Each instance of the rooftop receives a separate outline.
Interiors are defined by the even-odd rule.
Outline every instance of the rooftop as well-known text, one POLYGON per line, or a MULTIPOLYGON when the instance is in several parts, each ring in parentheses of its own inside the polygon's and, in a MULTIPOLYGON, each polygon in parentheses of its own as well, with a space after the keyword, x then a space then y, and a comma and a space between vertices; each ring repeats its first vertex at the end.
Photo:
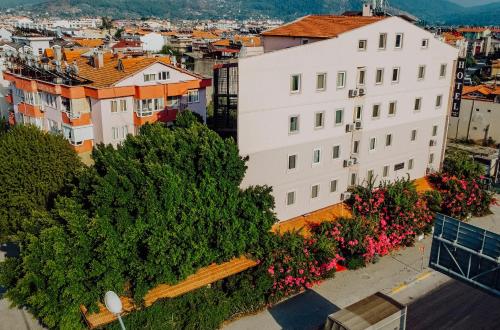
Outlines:
POLYGON ((299 37, 310 37, 327 39, 336 37, 343 33, 380 21, 387 17, 375 16, 370 17, 360 16, 345 16, 323 15, 308 15, 297 20, 274 29, 269 30, 262 33, 263 36, 276 36, 299 37))

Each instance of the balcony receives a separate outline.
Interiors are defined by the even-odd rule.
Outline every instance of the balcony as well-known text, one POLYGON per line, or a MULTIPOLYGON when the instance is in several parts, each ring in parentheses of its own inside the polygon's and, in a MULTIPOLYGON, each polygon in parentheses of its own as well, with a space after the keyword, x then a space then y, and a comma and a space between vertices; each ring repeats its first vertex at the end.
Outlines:
POLYGON ((40 106, 31 105, 26 103, 19 103, 18 106, 18 111, 24 115, 26 116, 39 118, 43 118, 44 116, 40 106))
POLYGON ((158 112, 139 112, 135 111, 134 114, 134 124, 137 128, 148 123, 153 123, 157 121, 158 121, 158 112))
POLYGON ((89 113, 70 113, 63 111, 62 114, 62 119, 63 123, 68 124, 74 126, 78 126, 89 125, 92 123, 91 118, 91 114, 89 113))

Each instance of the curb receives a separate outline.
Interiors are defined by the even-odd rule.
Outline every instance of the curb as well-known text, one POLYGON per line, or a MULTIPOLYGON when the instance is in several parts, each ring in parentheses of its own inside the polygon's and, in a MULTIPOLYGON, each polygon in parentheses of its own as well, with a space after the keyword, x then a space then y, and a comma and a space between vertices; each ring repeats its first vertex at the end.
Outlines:
POLYGON ((429 269, 419 274, 413 279, 408 282, 401 283, 390 290, 390 294, 393 295, 405 289, 409 286, 420 281, 424 280, 430 276, 431 276, 433 272, 434 271, 429 269))

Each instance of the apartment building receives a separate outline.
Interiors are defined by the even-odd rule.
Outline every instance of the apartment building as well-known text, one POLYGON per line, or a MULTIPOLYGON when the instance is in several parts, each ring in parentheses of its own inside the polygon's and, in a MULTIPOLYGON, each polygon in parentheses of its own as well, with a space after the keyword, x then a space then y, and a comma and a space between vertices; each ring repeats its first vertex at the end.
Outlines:
POLYGON ((239 85, 237 126, 238 144, 242 156, 249 156, 248 169, 242 186, 265 184, 273 187, 277 215, 280 220, 286 220, 339 202, 345 197, 349 186, 366 182, 371 179, 377 182, 409 176, 413 179, 423 177, 430 171, 439 169, 443 155, 455 61, 459 50, 434 38, 432 34, 399 17, 312 15, 262 33, 265 54, 239 59, 239 85))
POLYGON ((462 139, 473 140, 480 143, 487 141, 491 138, 498 143, 500 143, 500 87, 496 86, 480 85, 478 86, 465 86, 462 93, 462 98, 460 108, 459 117, 451 117, 449 125, 448 138, 455 139, 462 139))
POLYGON ((206 102, 205 89, 211 82, 198 75, 172 65, 168 57, 134 57, 126 58, 98 51, 88 56, 75 55, 71 52, 65 52, 56 47, 53 52, 55 60, 45 59, 35 64, 36 57, 32 55, 23 59, 11 54, 4 78, 10 82, 11 93, 6 99, 12 104, 16 122, 33 124, 44 130, 62 133, 85 159, 91 152, 93 145, 100 143, 118 145, 129 134, 136 134, 142 125, 156 121, 169 122, 175 120, 178 111, 189 109, 206 119, 206 102), (72 59, 63 54, 73 54, 72 59))

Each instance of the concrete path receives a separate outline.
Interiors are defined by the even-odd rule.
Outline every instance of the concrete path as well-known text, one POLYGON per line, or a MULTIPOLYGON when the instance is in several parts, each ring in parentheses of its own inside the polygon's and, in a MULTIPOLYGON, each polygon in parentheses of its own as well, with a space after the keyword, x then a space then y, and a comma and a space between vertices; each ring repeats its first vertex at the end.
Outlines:
MULTIPOLYGON (((345 271, 336 274, 335 278, 326 281, 313 289, 298 295, 260 313, 237 320, 224 326, 224 330, 249 330, 253 329, 266 330, 293 329, 318 329, 325 321, 328 315, 378 291, 386 293, 405 304, 409 304, 417 298, 437 288, 450 281, 450 278, 427 267, 429 263, 430 249, 432 240, 430 236, 413 246, 396 252, 391 255, 383 257, 378 263, 372 264, 365 268, 354 271, 345 271)), ((500 206, 493 206, 494 214, 485 217, 472 219, 469 223, 500 234, 500 206)))

